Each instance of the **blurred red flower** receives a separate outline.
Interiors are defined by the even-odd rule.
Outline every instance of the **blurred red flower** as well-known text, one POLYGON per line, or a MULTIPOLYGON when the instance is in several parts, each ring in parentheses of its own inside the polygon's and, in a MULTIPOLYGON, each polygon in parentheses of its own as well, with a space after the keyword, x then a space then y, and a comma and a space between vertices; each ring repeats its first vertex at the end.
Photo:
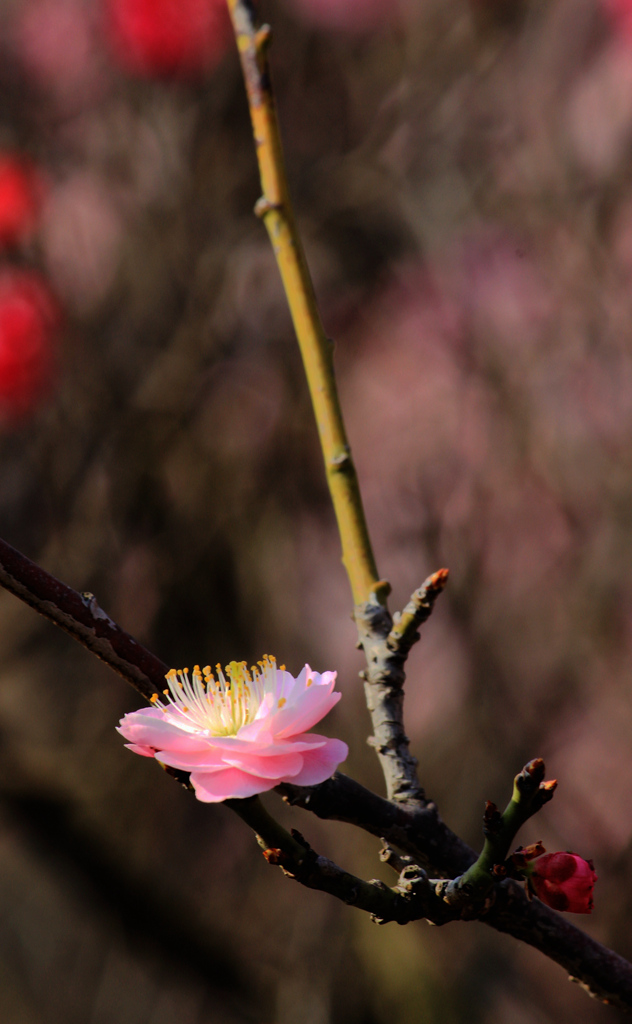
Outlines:
POLYGON ((216 64, 226 49, 231 33, 230 21, 225 0, 105 0, 108 32, 115 57, 127 70, 140 75, 163 77, 189 77, 199 75, 216 64))
POLYGON ((12 246, 24 239, 31 233, 36 225, 41 209, 43 194, 43 181, 36 169, 28 159, 16 154, 0 154, 0 246, 12 246))
POLYGON ((542 902, 557 910, 575 913, 590 913, 593 908, 593 890, 597 877, 592 863, 573 853, 567 852, 557 852, 549 854, 545 854, 532 862, 531 870, 528 876, 528 884, 542 902))
POLYGON ((0 272, 0 415, 9 420, 17 419, 30 412, 50 388, 55 366, 55 343, 61 320, 59 305, 45 279, 36 271, 7 269, 0 272))

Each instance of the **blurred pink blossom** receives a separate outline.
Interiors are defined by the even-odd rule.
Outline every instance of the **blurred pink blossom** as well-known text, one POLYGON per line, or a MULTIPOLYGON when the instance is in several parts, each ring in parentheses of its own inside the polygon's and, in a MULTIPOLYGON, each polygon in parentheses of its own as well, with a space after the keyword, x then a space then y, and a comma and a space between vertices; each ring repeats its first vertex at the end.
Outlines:
POLYGON ((30 0, 19 9, 14 28, 16 51, 27 71, 50 99, 64 112, 73 111, 99 98, 108 80, 100 54, 93 6, 82 0, 30 0))
POLYGON ((336 672, 315 673, 307 664, 296 678, 266 655, 263 660, 249 672, 245 663, 230 662, 224 674, 218 665, 216 678, 208 666, 201 671, 196 665, 190 678, 187 669, 168 672, 165 704, 155 694, 153 706, 128 714, 121 721, 119 731, 129 742, 128 747, 141 755, 154 757, 163 764, 190 772, 197 799, 206 802, 220 802, 226 799, 248 797, 271 789, 283 781, 309 786, 323 782, 347 756, 348 748, 342 741, 304 732, 324 717, 340 699, 340 694, 332 692, 336 678, 336 672))
POLYGON ((116 201, 116 195, 106 179, 88 170, 78 170, 50 188, 44 212, 41 233, 42 247, 48 270, 57 291, 69 305, 81 313, 86 313, 102 300, 112 283, 118 266, 125 222, 116 201))

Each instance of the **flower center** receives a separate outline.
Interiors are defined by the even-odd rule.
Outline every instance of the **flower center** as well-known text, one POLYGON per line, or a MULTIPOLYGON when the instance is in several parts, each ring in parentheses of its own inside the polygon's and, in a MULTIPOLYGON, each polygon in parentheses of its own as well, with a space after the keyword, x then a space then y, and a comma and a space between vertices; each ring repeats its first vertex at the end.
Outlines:
MULTIPOLYGON (((178 710, 179 718, 183 715, 195 730, 203 729, 214 736, 224 736, 235 735, 241 727, 253 721, 267 692, 277 693, 277 666, 274 658, 264 654, 263 660, 249 670, 246 662, 231 662, 223 671, 218 663, 215 676, 210 667, 195 666, 190 677, 188 667, 180 670, 173 669, 165 676, 169 687, 163 691, 167 699, 164 703, 157 694, 153 694, 151 703, 167 714, 171 708, 178 710)), ((286 702, 281 698, 279 704, 286 702)))

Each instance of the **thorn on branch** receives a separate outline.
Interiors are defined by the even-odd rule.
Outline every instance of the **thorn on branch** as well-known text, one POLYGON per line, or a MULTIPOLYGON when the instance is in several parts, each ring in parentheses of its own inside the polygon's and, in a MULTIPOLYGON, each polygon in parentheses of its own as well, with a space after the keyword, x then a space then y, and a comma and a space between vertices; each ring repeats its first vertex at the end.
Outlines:
POLYGON ((282 204, 272 202, 264 195, 259 198, 255 204, 254 209, 254 213, 258 218, 263 219, 269 213, 273 211, 278 211, 282 210, 282 204))
POLYGON ((264 24, 256 31, 254 39, 256 49, 259 55, 265 55, 272 41, 272 30, 270 24, 264 24))

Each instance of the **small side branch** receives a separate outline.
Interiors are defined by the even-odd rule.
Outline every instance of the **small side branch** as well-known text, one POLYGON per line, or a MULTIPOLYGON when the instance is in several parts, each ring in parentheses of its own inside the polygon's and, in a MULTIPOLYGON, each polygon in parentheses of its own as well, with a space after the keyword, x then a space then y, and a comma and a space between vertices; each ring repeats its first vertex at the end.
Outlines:
POLYGON ((443 899, 453 904, 486 899, 495 882, 506 874, 504 863, 517 834, 522 825, 552 799, 557 785, 557 780, 544 781, 545 765, 542 759, 538 758, 529 762, 515 778, 512 797, 502 815, 494 804, 488 801, 485 809, 484 822, 485 841, 483 850, 473 865, 461 876, 446 884, 443 890, 443 899))
POLYGON ((449 573, 449 569, 443 568, 434 573, 425 580, 421 587, 412 594, 411 598, 401 613, 396 613, 393 618, 394 624, 387 639, 387 645, 393 652, 401 654, 406 657, 414 643, 421 638, 417 630, 429 617, 432 612, 435 602, 447 584, 449 573))
POLYGON ((385 776, 388 799, 424 805, 425 795, 417 779, 417 761, 411 754, 403 720, 403 708, 405 672, 404 668, 411 646, 419 639, 418 626, 430 616, 436 599, 445 587, 448 577, 448 569, 441 569, 429 577, 419 589, 415 591, 402 614, 392 619, 388 610, 374 594, 372 600, 355 608, 354 614, 359 634, 359 644, 364 650, 368 668, 360 674, 365 681, 365 694, 374 732, 369 741, 376 749, 385 776))
POLYGON ((289 833, 272 818, 257 797, 224 802, 254 830, 267 862, 281 868, 285 874, 307 887, 326 892, 349 905, 370 913, 380 923, 396 922, 402 924, 427 916, 433 903, 438 914, 444 917, 446 912, 423 871, 416 869, 417 884, 391 888, 379 880, 365 881, 344 870, 328 859, 317 854, 296 829, 289 833))

